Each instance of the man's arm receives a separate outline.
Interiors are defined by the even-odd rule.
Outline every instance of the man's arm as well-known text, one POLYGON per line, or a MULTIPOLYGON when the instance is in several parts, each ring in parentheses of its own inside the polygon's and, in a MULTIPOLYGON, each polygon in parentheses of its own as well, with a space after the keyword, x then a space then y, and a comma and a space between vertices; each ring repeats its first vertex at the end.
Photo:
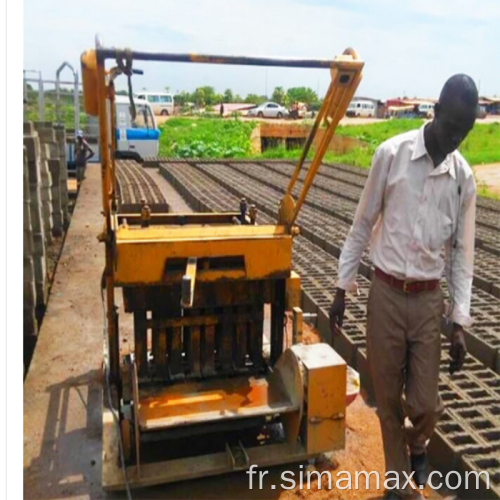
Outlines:
POLYGON ((338 280, 337 284, 338 288, 349 291, 356 290, 356 276, 362 255, 368 245, 373 227, 381 213, 389 168, 392 156, 387 146, 381 146, 376 151, 373 157, 370 171, 358 204, 354 220, 342 250, 339 261, 338 280))
POLYGON ((450 297, 450 308, 447 314, 449 320, 453 322, 450 353, 452 360, 450 364, 450 373, 457 371, 462 367, 466 352, 463 328, 469 326, 472 322, 470 315, 470 306, 472 289, 475 237, 476 188, 473 175, 470 175, 466 180, 459 184, 460 207, 457 215, 456 230, 445 247, 445 269, 450 297))
POLYGON ((331 336, 336 335, 336 326, 342 326, 345 309, 345 291, 357 290, 355 280, 361 257, 369 241, 373 227, 382 210, 384 193, 390 164, 392 156, 386 146, 383 145, 376 150, 372 160, 372 165, 358 205, 353 223, 346 240, 339 261, 339 268, 336 294, 329 312, 331 336))

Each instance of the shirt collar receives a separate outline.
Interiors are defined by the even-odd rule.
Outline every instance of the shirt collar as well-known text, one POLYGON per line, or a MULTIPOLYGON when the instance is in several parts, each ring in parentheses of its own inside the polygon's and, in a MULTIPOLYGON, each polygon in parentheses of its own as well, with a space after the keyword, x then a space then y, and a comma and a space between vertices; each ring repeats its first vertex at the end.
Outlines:
MULTIPOLYGON (((430 157, 425 146, 424 133, 425 123, 419 129, 414 140, 413 149, 411 160, 416 160, 424 156, 430 157)), ((448 154, 441 164, 438 167, 434 168, 430 175, 439 175, 448 172, 454 180, 456 177, 455 163, 453 160, 454 151, 453 153, 448 154)))

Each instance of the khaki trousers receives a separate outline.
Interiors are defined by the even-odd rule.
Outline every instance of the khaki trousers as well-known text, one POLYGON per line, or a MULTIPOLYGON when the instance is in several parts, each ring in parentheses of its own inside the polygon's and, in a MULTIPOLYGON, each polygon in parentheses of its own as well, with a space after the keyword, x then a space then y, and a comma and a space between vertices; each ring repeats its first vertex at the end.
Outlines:
MULTIPOLYGON (((403 471, 411 475, 408 449, 415 454, 423 453, 443 410, 443 406, 438 390, 441 346, 440 327, 444 306, 442 289, 410 294, 397 290, 375 276, 371 285, 367 309, 367 355, 373 381, 376 405, 381 426, 386 467, 386 471, 396 471, 399 475, 400 488, 399 493, 405 496, 411 493, 409 487, 402 489, 406 481, 403 471)), ((387 479, 394 479, 393 473, 387 479)))

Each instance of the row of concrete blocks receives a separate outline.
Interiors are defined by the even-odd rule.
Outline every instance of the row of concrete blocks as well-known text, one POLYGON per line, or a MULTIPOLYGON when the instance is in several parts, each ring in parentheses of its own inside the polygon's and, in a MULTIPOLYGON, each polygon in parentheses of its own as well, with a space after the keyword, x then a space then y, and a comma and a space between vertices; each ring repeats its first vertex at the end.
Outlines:
POLYGON ((24 152, 23 167, 24 189, 24 217, 23 221, 24 237, 23 245, 24 267, 23 277, 24 301, 24 335, 34 337, 37 333, 37 311, 43 310, 47 302, 48 296, 47 256, 46 245, 51 244, 54 237, 61 237, 69 222, 65 138, 64 127, 53 127, 49 122, 25 122, 24 127, 24 152))
MULTIPOLYGON (((476 471, 483 468, 487 465, 492 476, 495 480, 494 452, 500 440, 495 433, 491 432, 486 436, 476 436, 476 432, 469 432, 473 437, 469 439, 467 446, 461 446, 461 439, 466 439, 460 434, 453 435, 451 440, 447 437, 446 427, 438 430, 431 444, 431 455, 440 470, 445 470, 452 467, 460 471, 476 471)), ((193 208, 200 211, 227 210, 234 202, 228 197, 207 195, 204 188, 210 189, 210 186, 197 186, 192 183, 188 185, 182 182, 183 175, 178 176, 166 169, 162 169, 162 173, 173 183, 175 188, 182 194, 193 208)), ((341 345, 337 342, 335 346, 351 365, 355 366, 361 374, 363 387, 373 398, 373 390, 368 371, 368 366, 364 341, 361 337, 364 333, 363 325, 356 321, 356 314, 348 321, 354 326, 359 326, 359 335, 351 328, 346 328, 352 336, 357 338, 349 339, 349 346, 341 345)), ((479 398, 484 400, 485 408, 490 408, 496 393, 487 390, 486 387, 474 387, 471 379, 468 386, 463 384, 458 387, 447 387, 448 392, 452 391, 455 398, 462 396, 464 405, 471 405, 470 397, 477 403, 479 398), (473 388, 477 391, 472 393, 473 388)), ((308 311, 321 312, 319 320, 322 336, 325 340, 329 340, 325 331, 329 331, 324 298, 313 293, 317 298, 318 304, 304 291, 302 295, 303 310, 308 311)), ((467 362, 468 368, 477 368, 488 376, 484 383, 491 384, 500 381, 500 377, 489 370, 485 370, 480 362, 469 358, 467 362)), ((498 483, 494 480, 487 491, 485 483, 481 480, 479 488, 482 496, 491 494, 491 498, 498 498, 498 483)), ((494 409, 487 419, 487 426, 495 426, 498 421, 494 409)), ((444 422, 451 420, 458 418, 452 413, 446 413, 444 422)), ((315 255, 325 252, 317 247, 315 255)), ((447 360, 443 359, 443 371, 445 371, 447 360)), ((470 431, 472 426, 466 424, 465 428, 470 431)), ((479 490, 473 489, 473 494, 477 495, 479 490)), ((447 381, 446 375, 442 375, 442 380, 447 381)), ((312 253, 309 258, 315 260, 312 253)), ((480 421, 475 419, 476 424, 480 421)))
MULTIPOLYGON (((434 464, 442 471, 447 471, 453 467, 462 473, 487 469, 492 479, 490 489, 486 489, 483 476, 480 481, 480 491, 475 490, 465 491, 465 498, 471 498, 470 493, 486 498, 499 500, 500 494, 496 477, 500 439, 494 429, 498 427, 500 408, 497 412, 492 405, 499 395, 490 387, 499 387, 500 377, 471 357, 466 360, 466 371, 461 380, 451 384, 446 372, 448 359, 444 353, 441 373, 442 395, 448 405, 462 409, 481 402, 489 411, 479 418, 454 412, 452 407, 443 417, 443 425, 437 430, 430 446, 430 454, 434 464), (485 431, 481 429, 484 420, 485 431), (474 426, 479 427, 476 433, 474 426)), ((364 339, 364 326, 354 313, 348 320, 349 324, 344 337, 348 344, 336 342, 335 347, 360 372, 364 389, 373 397, 373 389, 370 379, 364 339)), ((163 174, 185 198, 192 207, 201 211, 226 210, 235 203, 230 198, 221 195, 211 196, 204 191, 211 186, 198 186, 196 182, 187 184, 183 179, 184 175, 161 168, 163 174)), ((325 340, 329 340, 327 333, 329 329, 326 305, 331 298, 316 293, 313 286, 308 293, 302 292, 303 310, 319 313, 318 326, 325 340)), ((316 247, 306 258, 311 263, 319 259, 315 258, 324 251, 316 247)), ((318 291, 322 291, 322 286, 319 280, 308 280, 309 284, 318 282, 318 291)), ((361 278, 362 283, 369 287, 369 281, 361 278)), ((307 245, 300 245, 302 250, 307 249, 307 245)), ((361 311, 365 304, 359 306, 361 311)))
MULTIPOLYGON (((491 325, 487 335, 482 334, 484 329, 476 329, 474 326, 466 332, 468 338, 472 354, 480 359, 489 367, 500 373, 500 351, 496 345, 489 340, 491 336, 499 336, 497 327, 491 325)), ((302 226, 302 234, 308 239, 338 259, 341 249, 341 245, 331 233, 330 229, 334 230, 333 224, 328 229, 328 235, 319 228, 317 218, 320 214, 316 213, 316 221, 306 221, 308 213, 307 207, 301 216, 302 226)), ((192 163, 190 168, 194 168, 203 173, 214 181, 222 186, 235 196, 241 196, 245 193, 252 193, 252 181, 246 182, 243 189, 241 182, 236 183, 235 176, 226 171, 224 178, 215 171, 211 165, 206 165, 207 162, 199 162, 192 163)), ((274 216, 276 211, 274 204, 266 203, 266 191, 271 189, 270 185, 258 185, 260 195, 251 196, 257 204, 258 208, 269 215, 274 216)), ((369 279, 373 276, 373 269, 368 259, 363 258, 358 272, 369 279)), ((496 299, 489 295, 488 299, 491 304, 495 304, 496 299)), ((474 314, 477 318, 479 311, 483 317, 483 311, 473 310, 474 314)), ((277 196, 275 190, 269 196, 277 196)), ((481 293, 476 288, 473 293, 481 293)), ((449 333, 448 329, 444 329, 444 333, 449 333)), ((333 217, 328 214, 323 214, 329 217, 333 217)))

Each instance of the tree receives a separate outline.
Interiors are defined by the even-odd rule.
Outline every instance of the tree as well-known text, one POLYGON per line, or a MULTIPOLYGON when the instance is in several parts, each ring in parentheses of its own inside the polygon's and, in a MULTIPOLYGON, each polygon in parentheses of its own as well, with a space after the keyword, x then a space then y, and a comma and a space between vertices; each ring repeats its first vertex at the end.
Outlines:
POLYGON ((285 95, 286 95, 284 90, 283 87, 279 86, 280 87, 275 87, 275 88, 271 97, 271 100, 281 105, 284 104, 285 95))
POLYGON ((183 106, 191 100, 191 97, 189 93, 185 91, 181 91, 181 92, 175 95, 174 98, 174 102, 176 105, 183 106))
POLYGON ((234 102, 233 98, 233 94, 232 90, 228 88, 224 91, 223 100, 224 103, 229 103, 234 102))
POLYGON ((256 94, 248 94, 244 100, 245 103, 254 104, 261 104, 266 101, 267 101, 267 96, 260 96, 256 94))
POLYGON ((216 103, 216 99, 215 98, 216 96, 214 88, 210 86, 204 86, 200 88, 203 90, 205 104, 208 105, 212 105, 216 103))
POLYGON ((165 86, 165 92, 170 93, 170 86, 165 86))
POLYGON ((302 87, 294 87, 287 90, 287 95, 291 103, 296 101, 305 103, 309 106, 319 101, 317 94, 310 88, 302 87))
POLYGON ((233 102, 235 103, 239 103, 243 102, 243 98, 239 95, 238 94, 234 94, 233 99, 232 103, 233 102))
POLYGON ((204 106, 206 102, 206 98, 205 93, 203 88, 197 88, 193 94, 192 96, 192 100, 196 103, 197 106, 202 107, 204 106))

